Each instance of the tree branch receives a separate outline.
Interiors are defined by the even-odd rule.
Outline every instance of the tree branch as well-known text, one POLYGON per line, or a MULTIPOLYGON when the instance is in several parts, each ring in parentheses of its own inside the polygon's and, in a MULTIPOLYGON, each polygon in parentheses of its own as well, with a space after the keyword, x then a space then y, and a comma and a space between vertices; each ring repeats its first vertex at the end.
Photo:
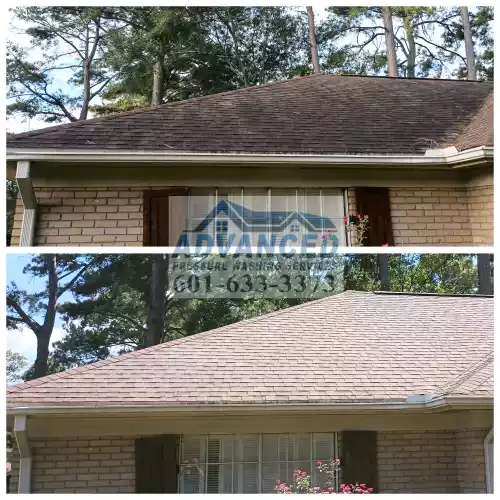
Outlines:
POLYGON ((41 325, 29 316, 15 300, 11 297, 7 296, 7 305, 15 310, 20 317, 21 321, 27 325, 35 334, 41 329, 41 325))

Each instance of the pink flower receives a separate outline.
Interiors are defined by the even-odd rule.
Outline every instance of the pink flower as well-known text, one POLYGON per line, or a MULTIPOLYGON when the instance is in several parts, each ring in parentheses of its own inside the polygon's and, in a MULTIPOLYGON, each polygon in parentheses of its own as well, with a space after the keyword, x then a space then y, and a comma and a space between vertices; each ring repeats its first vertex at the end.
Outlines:
POLYGON ((348 220, 345 216, 343 219, 343 223, 345 224, 349 221, 348 220))
POLYGON ((340 463, 340 459, 338 457, 336 460, 337 463, 340 463))
POLYGON ((360 485, 360 487, 365 488, 366 486, 366 484, 364 483, 360 483, 359 487, 360 485))
POLYGON ((360 218, 361 217, 359 213, 355 215, 358 217, 356 218, 360 218))
POLYGON ((386 244, 383 244, 382 247, 388 247, 389 246, 387 242, 386 244))
POLYGON ((322 465, 322 462, 321 461, 317 461, 317 465, 320 466, 322 465))
POLYGON ((367 220, 369 218, 368 215, 364 215, 364 219, 367 220))

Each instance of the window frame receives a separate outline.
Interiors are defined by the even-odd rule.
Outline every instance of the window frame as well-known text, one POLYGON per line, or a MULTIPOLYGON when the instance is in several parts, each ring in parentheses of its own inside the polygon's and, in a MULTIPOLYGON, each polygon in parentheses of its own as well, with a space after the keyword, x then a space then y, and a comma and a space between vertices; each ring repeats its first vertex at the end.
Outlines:
MULTIPOLYGON (((183 480, 184 476, 183 472, 184 462, 184 447, 185 439, 196 436, 200 438, 200 455, 196 463, 203 472, 203 491, 195 494, 207 494, 208 484, 208 475, 209 466, 218 466, 220 472, 220 467, 231 465, 231 494, 245 494, 241 483, 243 476, 242 472, 238 472, 239 484, 235 486, 235 467, 242 467, 246 464, 256 464, 257 474, 255 479, 257 491, 253 494, 266 494, 272 492, 262 491, 263 477, 263 466, 267 464, 277 464, 279 469, 281 464, 285 464, 285 470, 289 471, 289 465, 295 462, 305 462, 305 460, 298 460, 290 459, 288 444, 292 435, 294 439, 294 452, 292 456, 296 456, 298 443, 298 436, 309 435, 309 468, 308 472, 311 476, 311 480, 315 475, 316 461, 325 457, 314 457, 316 440, 314 436, 323 435, 332 435, 333 459, 340 458, 339 439, 339 432, 334 431, 330 432, 267 433, 220 433, 198 434, 184 434, 180 436, 178 489, 179 493, 185 494, 183 480), (224 461, 222 454, 222 440, 219 450, 219 462, 212 462, 208 460, 209 439, 222 439, 229 436, 232 438, 231 461, 224 461), (241 438, 246 437, 257 437, 257 462, 245 460, 240 461, 236 460, 237 452, 236 444, 242 443, 241 438), (263 437, 266 435, 276 436, 277 452, 276 461, 263 461, 263 437), (287 448, 285 463, 280 459, 280 442, 281 438, 286 438, 287 448)), ((224 484, 219 475, 218 482, 219 494, 224 493, 224 484)), ((337 492, 340 484, 340 473, 335 478, 337 492)), ((290 484, 290 479, 281 477, 277 479, 285 480, 290 484)))

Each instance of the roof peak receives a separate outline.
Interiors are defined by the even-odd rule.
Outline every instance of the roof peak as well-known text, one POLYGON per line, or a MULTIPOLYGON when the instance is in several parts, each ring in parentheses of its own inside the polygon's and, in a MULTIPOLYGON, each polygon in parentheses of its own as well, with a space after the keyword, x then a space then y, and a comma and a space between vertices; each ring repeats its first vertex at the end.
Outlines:
POLYGON ((493 298, 493 295, 481 294, 455 294, 449 293, 427 292, 408 292, 388 291, 384 291, 373 291, 374 294, 387 295, 410 296, 425 296, 448 297, 458 297, 465 298, 463 297, 472 298, 470 297, 479 298, 493 298))

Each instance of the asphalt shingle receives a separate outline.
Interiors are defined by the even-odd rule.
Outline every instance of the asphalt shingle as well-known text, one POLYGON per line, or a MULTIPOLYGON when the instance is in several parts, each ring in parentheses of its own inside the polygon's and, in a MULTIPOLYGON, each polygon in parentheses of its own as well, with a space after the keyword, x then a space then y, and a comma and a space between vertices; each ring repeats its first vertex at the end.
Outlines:
POLYGON ((479 296, 446 296, 372 293, 348 291, 337 295, 103 361, 8 388, 7 407, 50 405, 127 405, 131 404, 172 405, 262 403, 344 403, 405 401, 408 396, 442 394, 493 395, 493 299, 479 296))
POLYGON ((423 154, 427 149, 454 145, 460 137, 460 147, 489 146, 493 138, 493 83, 452 80, 403 79, 330 75, 315 75, 177 102, 151 108, 7 136, 7 148, 124 150, 203 153, 292 154, 324 155, 329 154, 423 154))

